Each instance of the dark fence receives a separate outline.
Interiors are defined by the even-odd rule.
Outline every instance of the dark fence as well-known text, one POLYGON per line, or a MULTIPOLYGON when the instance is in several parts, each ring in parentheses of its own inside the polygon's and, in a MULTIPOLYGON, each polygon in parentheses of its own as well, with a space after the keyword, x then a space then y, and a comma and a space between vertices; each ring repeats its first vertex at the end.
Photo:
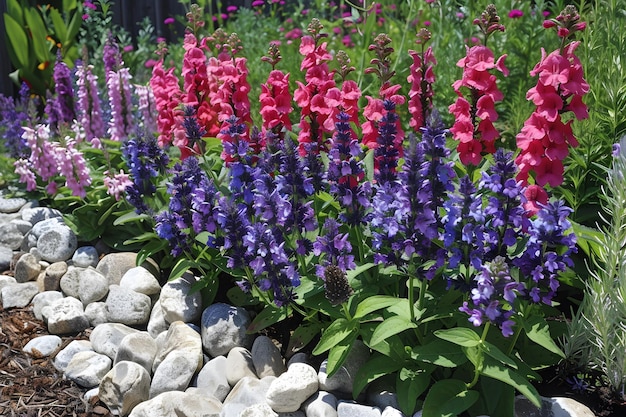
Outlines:
MULTIPOLYGON (((167 17, 184 14, 185 9, 177 0, 116 0, 111 6, 113 23, 122 27, 135 37, 139 29, 138 23, 148 16, 153 23, 157 36, 171 40, 172 35, 167 27, 163 22, 167 17)), ((15 95, 19 89, 9 78, 9 74, 14 70, 8 57, 7 36, 4 24, 4 18, 0 18, 0 93, 6 95, 15 95)), ((250 7, 252 0, 221 0, 223 10, 230 5, 236 5, 240 7, 250 7)), ((0 17, 7 9, 7 1, 0 0, 0 17)))

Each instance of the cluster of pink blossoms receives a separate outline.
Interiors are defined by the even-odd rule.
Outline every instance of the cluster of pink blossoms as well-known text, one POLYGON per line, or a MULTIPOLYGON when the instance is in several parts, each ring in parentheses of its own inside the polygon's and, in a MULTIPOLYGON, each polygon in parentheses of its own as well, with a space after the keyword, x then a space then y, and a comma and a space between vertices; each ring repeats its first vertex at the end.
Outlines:
POLYGON ((77 85, 78 89, 77 94, 78 98, 77 105, 79 112, 78 118, 85 131, 87 141, 91 142, 95 138, 100 138, 104 136, 105 130, 104 122, 102 118, 102 114, 99 97, 98 98, 97 76, 92 73, 93 65, 79 64, 76 69, 77 85))
POLYGON ((292 98, 289 88, 289 75, 275 68, 281 58, 277 43, 271 43, 268 54, 261 59, 272 64, 272 69, 265 84, 261 85, 261 91, 259 99, 261 106, 260 112, 262 119, 263 138, 266 136, 266 132, 270 131, 282 138, 283 130, 291 131, 292 125, 289 115, 293 110, 291 102, 292 98))
POLYGON ((582 64, 574 53, 580 42, 564 43, 574 32, 585 30, 585 23, 579 21, 580 17, 573 7, 568 6, 556 19, 544 22, 544 28, 557 28, 557 33, 563 40, 562 47, 548 54, 542 48, 542 59, 529 74, 539 77, 536 86, 529 90, 526 97, 537 106, 516 137, 517 145, 521 150, 515 161, 520 170, 517 178, 527 184, 532 170, 535 184, 542 187, 547 184, 553 187, 559 186, 563 181, 564 168, 562 160, 569 154, 569 146, 576 147, 578 143, 572 132, 571 124, 574 119, 563 121, 563 114, 571 112, 577 120, 588 118, 587 106, 583 103, 582 98, 589 90, 589 84, 584 80, 582 64))
POLYGON ((435 81, 433 66, 438 65, 431 46, 424 50, 424 45, 431 38, 431 33, 425 29, 420 29, 417 35, 417 39, 416 43, 422 47, 421 53, 410 49, 409 54, 413 61, 410 67, 410 74, 407 79, 411 86, 408 96, 408 109, 411 116, 409 123, 410 127, 417 131, 425 125, 427 117, 432 110, 433 105, 432 100, 434 94, 432 86, 435 81))
POLYGON ((177 122, 178 118, 182 116, 182 111, 178 106, 182 93, 178 83, 178 79, 174 73, 174 68, 164 69, 162 58, 154 65, 150 82, 150 86, 154 95, 157 112, 157 117, 156 121, 159 134, 158 139, 158 143, 162 148, 170 144, 173 136, 178 136, 173 133, 178 129, 182 129, 177 122))

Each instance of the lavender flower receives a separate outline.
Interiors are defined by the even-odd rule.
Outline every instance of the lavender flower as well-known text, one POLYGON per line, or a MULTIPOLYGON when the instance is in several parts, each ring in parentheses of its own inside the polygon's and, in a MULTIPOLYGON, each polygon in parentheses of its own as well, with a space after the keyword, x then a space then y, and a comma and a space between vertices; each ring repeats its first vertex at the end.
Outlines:
POLYGON ((188 235, 181 228, 181 224, 184 228, 185 223, 183 217, 178 213, 166 211, 155 216, 155 231, 159 237, 168 241, 170 245, 172 255, 176 257, 181 255, 189 249, 188 235))
POLYGON ((108 132, 112 140, 119 141, 126 139, 133 129, 134 125, 132 118, 132 99, 130 89, 130 80, 132 77, 128 68, 122 68, 115 72, 110 72, 107 82, 107 88, 109 96, 109 102, 111 110, 111 118, 108 132))
POLYGON ((109 74, 116 71, 120 68, 122 64, 122 60, 118 45, 114 37, 110 31, 103 47, 103 58, 104 66, 105 80, 108 85, 109 79, 109 74))
MULTIPOLYGON (((241 205, 234 203, 232 199, 221 196, 218 201, 218 205, 219 209, 216 214, 216 220, 219 227, 220 235, 216 240, 216 246, 220 247, 224 250, 227 261, 227 266, 233 269, 242 268, 247 265, 250 259, 246 255, 247 249, 243 244, 243 240, 251 226, 246 213, 247 209, 245 205, 241 205)), ((242 289, 246 289, 245 285, 242 289)))
POLYGON ((379 184, 383 184, 395 181, 397 174, 397 167, 398 161, 401 156, 402 148, 401 138, 397 134, 397 123, 399 118, 395 110, 395 103, 390 100, 384 100, 383 104, 384 110, 383 116, 379 123, 378 127, 377 146, 374 152, 375 166, 375 173, 374 178, 379 184))
POLYGON ((55 95, 55 103, 57 120, 50 121, 56 130, 58 123, 70 125, 76 117, 74 98, 74 92, 72 84, 72 75, 68 66, 62 61, 60 51, 57 55, 57 60, 54 68, 53 75, 55 95))
POLYGON ((86 140, 90 142, 96 138, 101 138, 105 133, 105 129, 100 102, 98 95, 97 76, 92 73, 93 66, 83 64, 77 65, 76 77, 78 89, 77 93, 78 99, 77 104, 80 122, 85 131, 86 140))
POLYGON ((13 158, 18 159, 23 157, 27 158, 30 151, 27 146, 26 141, 22 136, 24 131, 22 127, 29 118, 24 109, 19 109, 17 104, 13 98, 0 95, 0 130, 2 130, 2 135, 4 139, 4 150, 13 158))

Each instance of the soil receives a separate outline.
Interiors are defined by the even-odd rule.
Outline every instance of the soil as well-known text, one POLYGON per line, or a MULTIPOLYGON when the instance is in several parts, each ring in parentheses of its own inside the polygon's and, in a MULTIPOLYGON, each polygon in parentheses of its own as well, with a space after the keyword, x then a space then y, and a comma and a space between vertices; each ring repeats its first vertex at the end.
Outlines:
MULTIPOLYGON (((31 306, 19 308, 5 310, 0 306, 0 416, 11 417, 111 417, 112 415, 103 403, 96 397, 88 402, 82 398, 87 390, 66 379, 51 365, 54 354, 49 357, 41 357, 33 356, 22 351, 23 347, 34 337, 49 334, 44 323, 34 317, 31 306)), ((554 371, 549 370, 543 373, 544 381, 536 386, 540 394, 547 397, 559 396, 572 398, 588 406, 597 417, 626 417, 626 397, 612 395, 605 387, 592 387, 583 393, 573 391, 571 385, 562 377, 554 378, 554 371)), ((62 336, 63 343, 57 351, 62 349, 73 340, 88 340, 90 329, 75 335, 62 336)), ((281 337, 276 334, 269 334, 274 338, 281 337)))
MULTIPOLYGON (((0 416, 9 417, 108 417, 113 415, 96 397, 89 403, 82 398, 87 390, 66 379, 52 366, 52 357, 40 357, 22 352, 23 347, 34 337, 49 334, 43 322, 36 319, 30 306, 25 308, 4 309, 0 306, 0 416)), ((62 349, 73 340, 88 339, 89 330, 79 334, 62 337, 63 342, 57 351, 62 349)))

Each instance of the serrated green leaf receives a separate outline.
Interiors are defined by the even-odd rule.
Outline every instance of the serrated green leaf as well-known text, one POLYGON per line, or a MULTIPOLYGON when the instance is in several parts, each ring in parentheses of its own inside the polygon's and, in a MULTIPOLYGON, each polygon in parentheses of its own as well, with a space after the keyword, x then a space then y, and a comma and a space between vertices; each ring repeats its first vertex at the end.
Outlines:
POLYGON ((480 336, 472 330, 467 328, 457 327, 458 328, 444 329, 435 331, 434 334, 439 338, 461 346, 468 347, 478 346, 481 342, 480 336))
POLYGON ((354 322, 349 321, 344 318, 337 319, 327 327, 323 333, 321 338, 317 345, 313 350, 313 355, 318 355, 330 349, 334 346, 338 345, 347 338, 358 333, 358 329, 354 322))
POLYGON ((487 356, 483 367, 480 373, 491 378, 507 383, 516 389, 528 399, 537 407, 541 407, 541 398, 539 394, 532 384, 524 377, 502 364, 487 356))
POLYGON ((565 359, 565 355, 562 351, 556 344, 550 333, 549 326, 543 317, 534 315, 527 318, 525 318, 523 323, 525 332, 529 339, 551 352, 565 359))
POLYGON ((359 303, 356 309, 354 316, 355 319, 359 319, 364 317, 369 314, 375 311, 380 310, 393 305, 398 302, 398 298, 396 297, 380 295, 376 295, 367 298, 359 303))
POLYGON ((399 316, 393 316, 384 320, 378 325, 373 334, 370 343, 375 346, 390 337, 400 333, 408 329, 418 327, 416 323, 406 319, 405 317, 399 316))
POLYGON ((445 379, 437 382, 431 387, 424 402, 423 415, 431 417, 455 417, 472 406, 479 397, 479 392, 472 390, 468 390, 464 382, 456 379, 445 379))
POLYGON ((366 385, 383 376, 391 374, 401 369, 402 363, 391 360, 389 357, 379 354, 373 354, 366 363, 361 366, 358 370, 354 380, 353 391, 353 398, 357 398, 366 385))
POLYGON ((20 68, 27 67, 29 61, 28 52, 29 54, 28 39, 22 27, 13 17, 6 13, 4 15, 5 31, 10 34, 7 38, 12 48, 12 50, 17 60, 16 67, 20 68))

